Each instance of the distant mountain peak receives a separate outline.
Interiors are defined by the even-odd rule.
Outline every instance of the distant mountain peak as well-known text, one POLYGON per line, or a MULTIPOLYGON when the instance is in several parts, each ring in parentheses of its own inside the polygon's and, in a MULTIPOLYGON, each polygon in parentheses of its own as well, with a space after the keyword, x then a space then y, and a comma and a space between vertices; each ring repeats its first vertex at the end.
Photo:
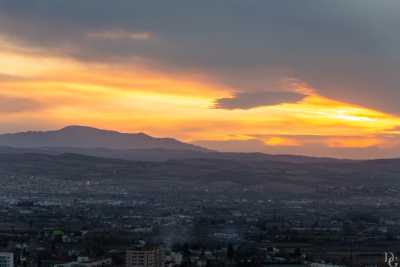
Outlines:
POLYGON ((70 126, 65 126, 65 127, 60 129, 59 131, 77 130, 100 130, 100 129, 88 126, 80 125, 68 125, 70 126))
POLYGON ((185 150, 208 151, 202 147, 182 142, 172 138, 158 138, 150 136, 144 133, 122 133, 117 131, 100 129, 88 126, 76 125, 71 125, 54 131, 42 131, 0 135, 0 146, 32 148, 45 147, 60 147, 101 148, 120 149, 164 149, 185 150))
POLYGON ((119 133, 119 132, 111 130, 106 130, 88 126, 78 125, 70 125, 68 126, 55 131, 58 132, 102 132, 115 133, 119 133))
MULTIPOLYGON (((158 139, 160 138, 153 137, 145 133, 141 132, 133 133, 129 133, 121 132, 114 130, 102 129, 89 126, 79 125, 68 125, 70 126, 65 126, 65 127, 55 131, 56 132, 64 132, 85 133, 94 133, 113 134, 134 135, 149 138, 154 138, 158 139)), ((168 139, 175 140, 177 139, 169 138, 168 139)), ((162 139, 166 139, 168 138, 164 138, 162 139)))

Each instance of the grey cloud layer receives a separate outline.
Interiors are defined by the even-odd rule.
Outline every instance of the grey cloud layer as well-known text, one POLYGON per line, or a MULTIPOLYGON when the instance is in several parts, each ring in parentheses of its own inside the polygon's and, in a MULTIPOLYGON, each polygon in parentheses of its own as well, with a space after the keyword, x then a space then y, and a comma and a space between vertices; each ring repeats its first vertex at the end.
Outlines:
POLYGON ((43 107, 41 103, 37 102, 37 101, 26 98, 3 96, 0 95, 0 113, 11 113, 26 112, 35 110, 39 109, 43 107))
POLYGON ((400 37, 397 33, 400 26, 400 2, 396 0, 318 0, 304 0, 300 1, 282 0, 179 1, 95 0, 78 1, 60 0, 0 0, 0 32, 28 45, 41 47, 55 53, 62 53, 88 60, 103 61, 116 61, 139 57, 165 68, 206 72, 211 76, 231 86, 240 93, 264 92, 276 87, 277 82, 286 78, 297 78, 311 85, 322 95, 395 113, 400 113, 400 106, 396 103, 400 96, 400 55, 397 50, 400 45, 400 37), (87 34, 113 30, 135 33, 150 33, 155 37, 145 41, 120 38, 108 40, 95 40, 87 34))
POLYGON ((230 98, 222 98, 217 100, 215 104, 215 108, 228 109, 248 109, 256 107, 274 105, 282 103, 287 103, 296 102, 304 98, 304 95, 288 92, 254 92, 250 93, 246 92, 244 93, 237 93, 234 97, 230 98))

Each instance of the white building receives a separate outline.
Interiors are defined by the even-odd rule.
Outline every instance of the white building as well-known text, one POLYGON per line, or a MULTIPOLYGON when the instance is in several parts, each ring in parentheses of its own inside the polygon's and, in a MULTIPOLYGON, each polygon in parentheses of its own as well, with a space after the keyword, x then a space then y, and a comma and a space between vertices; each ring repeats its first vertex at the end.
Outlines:
POLYGON ((14 267, 14 254, 12 253, 0 252, 0 267, 14 267))

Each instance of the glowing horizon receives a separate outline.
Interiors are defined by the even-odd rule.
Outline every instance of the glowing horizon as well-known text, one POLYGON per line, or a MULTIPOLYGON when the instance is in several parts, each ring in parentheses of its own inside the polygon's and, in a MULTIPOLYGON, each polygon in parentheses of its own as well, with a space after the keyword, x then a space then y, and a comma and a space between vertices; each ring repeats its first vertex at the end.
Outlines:
POLYGON ((141 64, 102 64, 82 61, 66 56, 30 52, 28 47, 12 46, 12 42, 4 42, 0 56, 0 65, 8 67, 0 69, 1 84, 0 100, 5 103, 12 103, 1 110, 1 132, 36 129, 48 129, 70 125, 85 125, 128 132, 145 132, 151 135, 173 137, 187 142, 206 141, 237 141, 260 140, 265 147, 305 147, 311 144, 326 149, 336 148, 363 149, 372 147, 382 149, 395 147, 399 145, 395 137, 399 136, 400 117, 362 106, 331 99, 318 94, 318 89, 309 88, 304 84, 295 84, 291 90, 305 94, 301 100, 291 103, 283 103, 246 108, 225 109, 214 106, 218 99, 235 97, 236 89, 220 82, 204 73, 177 72, 161 70, 141 64))

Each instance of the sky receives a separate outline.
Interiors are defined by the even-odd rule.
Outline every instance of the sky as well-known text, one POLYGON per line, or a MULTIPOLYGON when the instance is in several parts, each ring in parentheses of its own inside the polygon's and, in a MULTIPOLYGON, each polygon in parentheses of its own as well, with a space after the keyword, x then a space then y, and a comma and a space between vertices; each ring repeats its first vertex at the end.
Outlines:
POLYGON ((400 157, 400 55, 399 51, 400 0, 301 0, 205 0, 201 1, 171 0, 167 1, 139 0, 0 0, 0 133, 56 129, 68 125, 84 125, 127 132, 142 132, 159 137, 172 137, 218 150, 358 158, 400 157))

